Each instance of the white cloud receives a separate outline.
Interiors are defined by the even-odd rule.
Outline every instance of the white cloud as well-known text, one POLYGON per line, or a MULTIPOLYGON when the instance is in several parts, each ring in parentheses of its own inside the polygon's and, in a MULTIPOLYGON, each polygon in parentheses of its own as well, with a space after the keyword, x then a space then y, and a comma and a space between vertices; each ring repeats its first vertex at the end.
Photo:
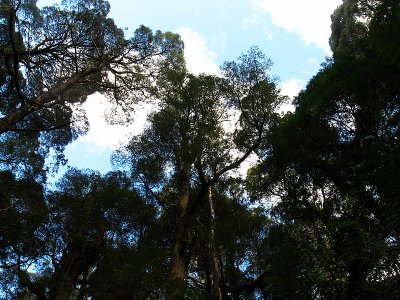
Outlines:
POLYGON ((245 31, 249 30, 250 27, 259 23, 259 18, 258 20, 257 15, 254 11, 253 14, 250 18, 245 17, 242 22, 243 26, 243 28, 245 31))
POLYGON ((38 5, 39 7, 50 6, 54 4, 60 4, 61 2, 61 0, 39 0, 38 3, 38 5))
POLYGON ((294 97, 298 95, 298 94, 305 86, 305 81, 300 79, 294 78, 293 78, 284 82, 279 85, 282 94, 287 96, 291 99, 289 101, 284 103, 279 107, 278 111, 281 113, 285 113, 289 111, 293 112, 294 111, 294 107, 291 103, 294 97))
POLYGON ((199 33, 189 28, 185 27, 178 27, 177 32, 181 37, 184 42, 185 46, 184 54, 188 70, 192 73, 197 74, 201 73, 218 74, 219 67, 214 61, 217 56, 215 52, 210 51, 207 47, 206 41, 204 37, 199 33))
POLYGON ((254 4, 259 8, 263 10, 270 15, 271 19, 274 24, 284 28, 289 32, 294 32, 299 35, 300 35, 307 45, 313 44, 323 49, 328 54, 330 54, 330 50, 328 42, 330 34, 330 27, 331 21, 330 16, 338 5, 342 4, 342 0, 304 0, 300 1, 296 0, 254 0, 254 4))
POLYGON ((253 27, 264 28, 264 32, 266 36, 269 40, 272 40, 274 36, 269 24, 265 21, 265 11, 262 9, 260 9, 261 2, 260 1, 262 0, 252 0, 252 12, 250 17, 247 17, 243 18, 242 23, 242 27, 244 31, 248 31, 249 30, 253 27))
POLYGON ((109 150, 114 150, 119 143, 125 140, 128 135, 136 135, 141 133, 146 123, 147 116, 151 109, 151 105, 145 105, 142 107, 135 107, 137 110, 135 114, 134 122, 128 126, 116 125, 109 125, 105 120, 104 114, 109 106, 105 97, 98 93, 96 93, 88 97, 87 101, 83 104, 83 108, 86 110, 86 114, 90 125, 90 128, 87 134, 79 138, 80 142, 93 145, 94 151, 109 150))
POLYGON ((273 36, 273 32, 272 31, 269 27, 265 27, 264 30, 265 34, 269 40, 272 40, 273 36))
POLYGON ((291 99, 299 93, 299 91, 305 87, 305 81, 297 78, 293 78, 281 83, 279 86, 281 89, 282 94, 289 96, 291 99))

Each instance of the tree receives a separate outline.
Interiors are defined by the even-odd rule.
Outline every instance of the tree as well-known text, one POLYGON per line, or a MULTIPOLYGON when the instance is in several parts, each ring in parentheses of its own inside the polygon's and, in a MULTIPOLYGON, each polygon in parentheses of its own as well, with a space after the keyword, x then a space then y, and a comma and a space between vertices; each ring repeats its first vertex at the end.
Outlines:
MULTIPOLYGON (((280 120, 279 125, 271 130, 270 146, 264 148, 265 160, 253 170, 249 182, 255 196, 269 196, 279 197, 280 201, 275 208, 276 218, 282 222, 296 225, 303 230, 299 235, 305 235, 310 228, 316 232, 316 241, 321 241, 313 252, 326 253, 315 265, 322 276, 319 280, 311 280, 321 297, 352 299, 388 297, 398 297, 398 287, 393 283, 399 275, 394 265, 398 265, 398 223, 393 215, 397 208, 398 180, 398 161, 393 158, 399 155, 398 135, 399 131, 398 115, 399 107, 398 98, 400 93, 398 61, 392 61, 398 54, 388 55, 377 47, 374 24, 384 22, 382 11, 391 11, 391 1, 346 1, 336 11, 333 17, 331 44, 334 58, 325 63, 320 71, 308 84, 295 100, 297 106, 295 112, 280 120), (359 16, 365 16, 365 20, 360 20, 359 16)), ((395 8, 392 14, 387 15, 389 25, 396 12, 395 8)), ((307 274, 312 275, 314 271, 312 267, 307 274)), ((309 285, 303 291, 311 290, 309 285)))
MULTIPOLYGON (((143 266, 150 263, 152 259, 144 259, 154 240, 149 233, 155 220, 155 210, 143 201, 136 192, 131 181, 121 172, 110 173, 102 176, 95 172, 70 169, 58 183, 58 189, 47 194, 44 202, 32 197, 33 188, 27 186, 19 191, 11 190, 2 190, 4 196, 14 193, 8 207, 2 204, 2 220, 15 224, 13 228, 1 225, 1 256, 3 283, 10 296, 24 297, 29 295, 38 299, 83 299, 90 294, 98 296, 101 291, 105 293, 109 289, 108 282, 113 282, 117 288, 116 274, 112 272, 105 272, 104 268, 110 267, 108 259, 119 253, 129 254, 124 260, 141 256, 143 266), (26 188, 30 193, 30 197, 24 193, 26 188), (145 242, 150 236, 150 243, 145 242)), ((129 265, 121 266, 121 272, 132 272, 129 265)), ((44 197, 39 188, 38 198, 44 197)))
MULTIPOLYGON (((228 62, 223 66, 224 78, 207 75, 194 76, 183 70, 168 70, 160 80, 157 95, 161 102, 160 110, 150 116, 150 125, 141 136, 135 137, 116 154, 115 158, 122 166, 128 165, 133 176, 143 183, 144 191, 154 197, 170 217, 174 236, 171 242, 171 265, 170 278, 172 287, 168 297, 182 297, 187 268, 190 258, 190 229, 201 205, 208 205, 208 192, 219 182, 228 176, 229 172, 238 168, 243 161, 260 145, 264 132, 275 119, 274 110, 281 99, 278 89, 267 71, 272 63, 254 47, 249 53, 240 57, 238 62, 228 62)), ((220 287, 214 286, 215 294, 220 287)), ((211 204, 211 216, 213 208, 211 204)))
MULTIPOLYGON (((43 239, 35 233, 42 229, 48 221, 48 212, 43 195, 43 187, 32 179, 17 179, 10 171, 0 171, 0 277, 2 297, 10 297, 13 289, 17 294, 20 290, 19 282, 23 282, 22 285, 26 284, 24 274, 26 268, 29 268, 30 264, 37 259, 38 255, 43 249, 43 239)), ((35 290, 36 286, 33 282, 30 287, 35 290)))
MULTIPOLYGON (((98 91, 106 94, 116 108, 124 110, 128 107, 131 112, 136 99, 150 89, 160 70, 172 64, 182 49, 182 43, 177 34, 154 32, 143 26, 136 30, 132 38, 126 39, 122 30, 115 25, 113 20, 106 17, 110 8, 108 2, 100 0, 86 1, 75 0, 63 1, 61 5, 38 9, 34 0, 1 0, 0 5, 0 167, 1 173, 0 190, 4 191, 1 214, 2 220, 1 239, 2 271, 10 281, 4 283, 12 294, 34 294, 39 299, 64 297, 76 291, 73 284, 77 284, 78 277, 87 275, 100 256, 98 251, 105 239, 103 215, 89 213, 88 218, 94 216, 92 223, 66 229, 64 236, 59 233, 67 225, 59 217, 63 212, 67 218, 75 219, 70 215, 76 207, 63 211, 64 200, 69 197, 77 202, 82 201, 83 194, 66 196, 67 191, 46 195, 43 187, 49 167, 44 168, 45 160, 52 150, 56 164, 65 162, 62 153, 65 146, 87 130, 88 125, 80 106, 89 94, 98 91), (97 232, 98 237, 88 236, 86 225, 90 227, 91 233, 97 232), (11 233, 26 231, 12 238, 11 233), (42 210, 37 219, 37 207, 42 210), (51 222, 48 228, 43 224, 47 221, 51 222), (58 206, 52 203, 59 197, 58 206), (81 250, 82 245, 88 246, 85 251, 81 250), (82 236, 76 233, 83 229, 82 236), (11 228, 13 221, 17 226, 11 228), (33 264, 35 271, 30 271, 33 264)), ((82 176, 80 184, 87 183, 86 189, 91 189, 93 182, 102 180, 93 175, 82 176)), ((79 290, 85 292, 86 284, 81 282, 79 290)), ((114 122, 126 122, 115 118, 114 122)))
MULTIPOLYGON (((182 51, 182 44, 177 35, 158 32, 154 34, 147 28, 143 26, 136 30, 132 39, 126 39, 122 30, 115 25, 113 20, 107 17, 110 7, 107 1, 100 0, 82 1, 63 1, 61 6, 54 6, 38 9, 34 0, 1 0, 0 5, 0 61, 0 140, 2 144, 19 147, 18 139, 29 139, 32 146, 31 152, 46 154, 51 146, 60 157, 63 149, 68 143, 87 131, 88 125, 79 104, 85 101, 87 96, 97 91, 107 94, 114 104, 124 108, 131 107, 136 98, 137 93, 143 93, 162 65, 173 59, 174 53, 182 51)), ((13 164, 13 159, 3 156, 0 161, 3 166, 13 164)))

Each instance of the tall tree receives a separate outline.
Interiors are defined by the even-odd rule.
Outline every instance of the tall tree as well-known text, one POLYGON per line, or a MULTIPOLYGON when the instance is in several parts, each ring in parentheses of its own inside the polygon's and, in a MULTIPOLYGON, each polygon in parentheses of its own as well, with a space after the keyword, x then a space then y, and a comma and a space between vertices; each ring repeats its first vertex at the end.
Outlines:
MULTIPOLYGON (((0 277, 1 287, 0 289, 1 297, 13 297, 12 290, 19 290, 19 281, 26 283, 24 275, 26 269, 39 255, 43 250, 43 239, 36 234, 45 226, 48 221, 48 212, 43 194, 43 187, 32 179, 18 179, 9 171, 0 171, 0 277)), ((30 288, 35 289, 36 285, 32 283, 30 288)))
MULTIPOLYGON (((137 92, 143 93, 145 89, 162 64, 172 60, 173 54, 182 50, 182 44, 177 35, 158 32, 154 34, 147 28, 143 26, 136 30, 132 38, 126 40, 123 30, 117 27, 112 19, 107 17, 110 7, 107 1, 100 0, 82 1, 62 1, 61 6, 37 8, 36 1, 26 0, 1 0, 0 5, 0 67, 0 140, 2 144, 15 148, 12 152, 16 153, 22 147, 26 147, 17 140, 29 139, 32 146, 31 152, 45 154, 50 145, 59 155, 67 144, 89 128, 79 104, 85 101, 87 96, 97 91, 107 94, 115 105, 119 104, 123 109, 127 107, 131 109, 137 92)), ((0 158, 1 165, 8 165, 19 159, 5 155, 0 158)))
MULTIPOLYGON (((200 205, 208 205, 208 191, 242 163, 260 145, 264 133, 275 119, 275 109, 281 99, 278 89, 268 73, 271 62, 254 47, 249 53, 240 57, 238 62, 228 62, 223 67, 224 78, 205 75, 194 76, 186 73, 185 69, 167 71, 159 83, 158 96, 161 101, 160 110, 150 117, 150 124, 143 134, 134 138, 116 154, 116 160, 129 165, 132 173, 142 183, 146 192, 152 194, 169 216, 173 226, 173 238, 171 242, 171 269, 170 273, 171 287, 169 298, 182 297, 187 268, 189 261, 190 240, 188 231, 200 205)), ((214 293, 218 291, 218 279, 214 276, 214 293)))
MULTIPOLYGON (((398 142, 399 124, 398 119, 400 87, 399 82, 398 53, 394 53, 395 48, 383 45, 383 53, 377 44, 375 23, 396 24, 397 6, 389 1, 344 1, 333 16, 331 43, 334 58, 329 60, 295 100, 297 106, 295 114, 287 115, 273 131, 270 147, 264 148, 266 160, 255 169, 250 183, 254 184, 255 195, 262 190, 270 196, 279 197, 280 201, 274 210, 278 219, 298 226, 304 230, 314 230, 320 243, 314 251, 326 254, 314 265, 318 267, 322 281, 311 280, 321 297, 352 299, 361 299, 365 297, 398 297, 398 288, 394 282, 398 279, 398 236, 398 222, 394 216, 398 206, 398 163, 399 146, 398 142), (383 11, 392 12, 384 16, 383 11), (326 261, 333 262, 327 266, 326 261)), ((385 34, 396 32, 384 29, 385 34)), ((305 296, 310 286, 303 290, 305 296)), ((316 271, 311 268, 309 275, 316 271)))
MULTIPOLYGON (((144 252, 152 248, 145 242, 155 218, 155 210, 137 194, 130 179, 121 172, 110 173, 103 176, 95 172, 70 169, 58 183, 56 190, 47 193, 44 201, 40 185, 32 181, 39 188, 35 199, 33 193, 34 189, 20 179, 20 190, 1 190, 2 196, 11 198, 8 203, 9 208, 2 202, 0 233, 1 239, 1 253, 2 293, 21 298, 30 296, 39 299, 83 299, 90 294, 98 296, 101 291, 105 293, 109 288, 104 282, 105 278, 104 267, 110 267, 106 260, 127 249, 126 253, 142 255, 143 264, 149 263, 144 252), (4 225, 3 220, 14 224, 13 228, 4 225)), ((110 270, 108 281, 113 283, 115 274, 110 270)), ((132 272, 128 265, 121 267, 122 272, 132 272)), ((11 173, 2 175, 2 179, 12 180, 11 173)), ((121 295, 130 292, 128 287, 125 292, 121 291, 121 295)))

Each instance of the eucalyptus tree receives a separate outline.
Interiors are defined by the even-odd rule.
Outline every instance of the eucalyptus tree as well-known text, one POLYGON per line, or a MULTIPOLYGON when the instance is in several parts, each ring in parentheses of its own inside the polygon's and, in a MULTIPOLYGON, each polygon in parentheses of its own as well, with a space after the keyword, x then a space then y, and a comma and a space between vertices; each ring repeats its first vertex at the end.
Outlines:
MULTIPOLYGON (((124 250, 129 254, 136 253, 140 256, 143 269, 151 260, 145 258, 151 244, 152 239, 147 243, 149 233, 155 221, 155 209, 143 201, 134 188, 131 180, 122 172, 112 172, 103 176, 90 170, 81 171, 74 169, 70 169, 57 184, 57 189, 46 194, 45 200, 40 186, 32 180, 39 188, 34 195, 35 190, 20 179, 21 190, 1 191, 3 196, 13 197, 12 202, 19 204, 14 210, 8 209, 0 225, 1 243, 0 261, 2 275, 0 293, 9 297, 45 299, 83 299, 89 296, 99 296, 111 289, 115 294, 117 288, 121 286, 118 275, 112 271, 116 268, 122 272, 132 272, 131 265, 113 266, 108 263, 107 259, 124 250), (12 222, 15 227, 5 226, 4 222, 12 222), (110 281, 113 285, 110 289, 110 281)), ((142 295, 131 286, 118 293, 142 295)), ((123 259, 132 259, 129 255, 123 259)), ((146 285, 142 285, 145 292, 146 285)), ((3 181, 6 175, 2 174, 3 181)))
POLYGON ((18 165, 18 158, 10 154, 20 152, 44 154, 51 145, 59 155, 67 143, 88 130, 88 125, 83 112, 79 105, 85 101, 87 96, 97 91, 107 94, 114 104, 131 110, 138 93, 143 93, 161 66, 171 59, 174 52, 182 51, 182 44, 177 35, 152 31, 143 26, 136 30, 132 38, 125 38, 124 31, 116 26, 113 20, 107 17, 110 7, 108 1, 99 0, 79 1, 81 0, 62 1, 61 6, 55 5, 39 9, 34 0, 0 0, 0 7, 0 134, 1 144, 10 148, 7 155, 1 155, 1 165, 18 165), (18 142, 25 139, 31 142, 31 149, 26 149, 28 143, 18 142))
MULTIPOLYGON (((201 206, 209 207, 212 216, 213 205, 210 199, 210 191, 220 182, 227 178, 259 147, 267 130, 276 119, 275 109, 282 98, 279 94, 279 90, 269 74, 270 61, 257 48, 253 48, 246 54, 241 56, 237 62, 226 62, 221 69, 224 77, 188 74, 182 64, 181 69, 167 70, 158 83, 157 96, 160 100, 160 108, 149 117, 149 125, 140 136, 133 137, 128 143, 117 151, 113 160, 122 166, 129 166, 131 173, 142 185, 144 193, 154 198, 167 216, 172 226, 173 237, 170 241, 170 273, 171 289, 168 293, 169 298, 182 297, 184 293, 184 281, 188 275, 187 268, 190 261, 190 253, 196 216, 201 206)), ((216 271, 212 282, 214 296, 221 297, 216 271)))
POLYGON ((24 266, 29 266, 31 262, 35 260, 43 250, 43 240, 36 233, 48 223, 48 212, 43 193, 43 187, 31 178, 17 178, 9 171, 0 171, 0 278, 0 294, 2 298, 12 298, 13 290, 17 290, 18 283, 19 279, 24 280, 24 266))
MULTIPOLYGON (((129 40, 124 35, 124 31, 116 26, 113 20, 107 17, 110 7, 107 1, 97 0, 82 1, 78 0, 62 1, 61 5, 55 5, 39 9, 34 0, 0 0, 0 188, 2 195, 0 206, 1 229, 0 233, 2 260, 1 272, 10 278, 11 293, 28 290, 39 298, 66 293, 71 289, 71 283, 92 265, 89 260, 86 265, 76 266, 82 258, 87 259, 87 253, 82 253, 73 266, 69 265, 68 257, 59 255, 63 248, 57 247, 56 256, 48 266, 43 266, 43 252, 49 245, 55 247, 53 242, 46 246, 46 237, 52 229, 59 228, 56 219, 48 220, 52 213, 43 188, 46 175, 45 160, 51 150, 55 152, 56 164, 65 162, 62 153, 65 146, 89 129, 81 105, 87 96, 97 91, 106 94, 115 108, 132 111, 135 103, 152 85, 160 70, 172 63, 182 49, 182 43, 177 35, 170 33, 153 32, 142 25, 129 40), (28 267, 31 263, 38 268, 43 268, 43 274, 39 270, 32 275, 28 267), (46 281, 53 270, 55 275, 50 276, 55 284, 50 288, 46 281), (44 225, 50 221, 50 229, 44 225), (59 292, 55 287, 60 283, 59 292)), ((67 250, 67 255, 75 255, 70 259, 74 260, 77 251, 67 250)), ((74 246, 65 241, 66 248, 74 246)))
POLYGON ((304 282, 304 275, 310 283, 302 288, 303 297, 311 292, 320 297, 353 299, 389 297, 398 298, 399 290, 395 283, 398 279, 399 253, 399 223, 395 213, 398 209, 399 169, 398 155, 400 75, 398 46, 391 43, 398 29, 399 6, 391 1, 348 1, 337 9, 333 16, 331 42, 333 58, 325 63, 319 73, 311 79, 306 88, 296 97, 296 111, 282 119, 279 125, 272 130, 270 147, 264 147, 265 159, 252 173, 249 183, 253 186, 254 196, 264 195, 279 197, 280 201, 275 210, 277 219, 299 232, 299 236, 309 236, 310 244, 315 246, 314 251, 304 246, 307 251, 320 254, 306 266, 301 266, 306 274, 299 274, 298 281, 304 282), (379 31, 385 38, 378 36, 379 31))

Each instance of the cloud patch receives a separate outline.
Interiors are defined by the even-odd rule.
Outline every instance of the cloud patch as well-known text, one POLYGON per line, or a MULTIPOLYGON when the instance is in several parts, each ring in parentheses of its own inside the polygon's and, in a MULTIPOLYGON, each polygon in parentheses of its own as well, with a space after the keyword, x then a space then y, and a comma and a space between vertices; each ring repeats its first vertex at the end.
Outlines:
POLYGON ((181 37, 184 42, 185 47, 184 54, 188 70, 190 72, 194 74, 206 73, 211 74, 218 74, 219 68, 215 61, 217 54, 207 48, 207 43, 204 37, 199 33, 187 27, 178 27, 177 32, 181 37))
POLYGON ((254 0, 253 4, 257 8, 262 10, 270 15, 272 22, 276 25, 284 28, 289 32, 293 32, 299 35, 307 45, 313 44, 322 49, 328 54, 331 54, 328 42, 330 34, 330 27, 331 21, 330 16, 334 11, 336 7, 342 3, 342 0, 304 0, 300 1, 292 0, 254 0))
POLYGON ((285 113, 290 111, 293 112, 295 108, 292 103, 293 98, 298 95, 298 94, 305 86, 306 81, 296 78, 292 78, 282 83, 279 85, 282 94, 288 96, 290 99, 286 102, 281 105, 278 110, 281 113, 285 113))
POLYGON ((279 85, 283 94, 289 96, 292 100, 293 98, 293 97, 297 96, 301 89, 302 90, 305 86, 306 81, 296 78, 292 78, 288 80, 283 82, 279 85))
POLYGON ((141 133, 146 123, 146 119, 148 114, 152 109, 150 105, 145 105, 141 107, 137 104, 135 115, 134 122, 128 126, 118 125, 108 125, 105 119, 105 112, 109 107, 110 105, 105 97, 98 93, 89 96, 83 106, 86 111, 86 113, 90 126, 90 128, 87 134, 79 138, 79 142, 87 144, 94 145, 95 151, 99 151, 114 150, 121 142, 125 140, 128 135, 136 135, 141 133))

